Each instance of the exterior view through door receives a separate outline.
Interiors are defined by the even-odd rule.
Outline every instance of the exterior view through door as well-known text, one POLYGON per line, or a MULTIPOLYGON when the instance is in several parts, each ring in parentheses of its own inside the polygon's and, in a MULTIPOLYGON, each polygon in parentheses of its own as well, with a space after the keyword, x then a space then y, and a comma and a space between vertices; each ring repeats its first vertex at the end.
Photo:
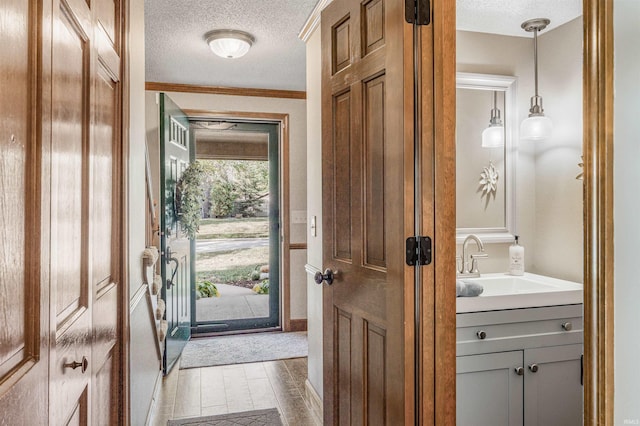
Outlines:
POLYGON ((277 327, 279 323, 279 269, 280 237, 279 180, 279 125, 272 123, 255 123, 226 121, 192 121, 196 150, 195 157, 205 173, 202 180, 203 198, 201 207, 202 219, 195 244, 195 290, 192 302, 192 321, 198 333, 277 327))

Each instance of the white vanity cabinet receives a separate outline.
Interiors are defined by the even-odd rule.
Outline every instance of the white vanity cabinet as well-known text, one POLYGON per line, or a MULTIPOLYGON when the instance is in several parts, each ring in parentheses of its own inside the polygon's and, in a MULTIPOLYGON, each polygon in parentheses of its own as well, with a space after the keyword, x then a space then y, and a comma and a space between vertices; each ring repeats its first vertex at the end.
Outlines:
POLYGON ((582 305, 566 305, 560 306, 457 314, 457 425, 462 426, 554 426, 582 425, 582 305))

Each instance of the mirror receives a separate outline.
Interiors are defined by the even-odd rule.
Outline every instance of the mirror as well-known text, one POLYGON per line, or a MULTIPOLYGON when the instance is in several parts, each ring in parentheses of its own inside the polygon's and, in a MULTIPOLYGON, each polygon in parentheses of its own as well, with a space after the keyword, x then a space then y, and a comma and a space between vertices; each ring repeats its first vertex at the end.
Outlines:
POLYGON ((482 74, 457 73, 456 120, 456 206, 457 242, 462 243, 468 234, 474 234, 480 237, 484 243, 512 242, 515 234, 515 177, 516 153, 515 138, 517 125, 516 121, 517 113, 515 103, 516 77, 482 74), (505 142, 499 147, 483 147, 483 131, 488 127, 492 118, 498 115, 505 127, 493 129, 494 135, 505 142), (494 112, 494 102, 499 113, 494 112))

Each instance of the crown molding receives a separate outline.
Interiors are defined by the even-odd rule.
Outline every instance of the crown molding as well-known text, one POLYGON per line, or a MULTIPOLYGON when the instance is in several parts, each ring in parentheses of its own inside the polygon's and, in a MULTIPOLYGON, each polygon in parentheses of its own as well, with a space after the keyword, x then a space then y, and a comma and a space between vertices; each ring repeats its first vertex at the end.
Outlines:
POLYGON ((319 0, 312 12, 303 26, 298 36, 302 41, 306 43, 318 26, 320 22, 321 14, 322 10, 332 2, 332 0, 319 0))

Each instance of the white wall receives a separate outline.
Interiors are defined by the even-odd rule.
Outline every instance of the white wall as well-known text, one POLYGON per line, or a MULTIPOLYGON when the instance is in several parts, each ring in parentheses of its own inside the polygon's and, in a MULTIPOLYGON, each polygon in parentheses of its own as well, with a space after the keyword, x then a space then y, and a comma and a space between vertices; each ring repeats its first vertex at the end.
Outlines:
POLYGON ((554 126, 552 137, 546 141, 536 142, 535 180, 535 237, 532 245, 535 271, 558 278, 579 282, 583 282, 583 181, 574 179, 581 170, 578 166, 581 161, 583 141, 582 69, 583 55, 582 43, 583 33, 583 21, 581 17, 540 36, 539 43, 540 93, 544 99, 545 114, 552 119, 554 126))
MULTIPOLYGON (((180 108, 221 112, 227 111, 236 112, 259 112, 289 114, 289 164, 290 186, 289 195, 290 211, 306 211, 306 139, 307 135, 306 128, 306 100, 236 96, 171 92, 166 93, 180 108)), ((304 256, 292 249, 290 263, 290 307, 291 319, 307 319, 307 288, 304 276, 304 256)), ((306 224, 290 223, 290 243, 306 243, 306 224)), ((158 123, 153 114, 147 111, 147 135, 151 153, 156 150, 150 145, 158 143, 155 136, 158 123)), ((156 109, 155 92, 146 92, 147 110, 156 109)))
POLYGON ((640 301, 640 284, 638 278, 638 239, 640 232, 638 186, 640 179, 640 168, 638 164, 640 157, 640 74, 640 0, 614 0, 615 95, 614 108, 614 205, 615 282, 614 286, 615 400, 614 405, 616 425, 640 423, 640 369, 637 364, 640 357, 640 316, 637 311, 640 301))
MULTIPOLYGON (((457 31, 457 71, 462 72, 504 75, 517 77, 516 98, 518 117, 516 122, 520 123, 528 114, 529 97, 533 94, 533 60, 531 40, 523 37, 512 37, 463 31, 457 31)), ((533 272, 533 243, 532 239, 535 234, 535 147, 528 144, 520 144, 516 137, 514 143, 517 148, 516 161, 516 214, 517 232, 520 236, 521 244, 525 246, 525 263, 528 271, 533 272)), ((486 244, 485 248, 490 257, 481 260, 480 269, 481 273, 506 272, 508 268, 508 244, 486 244)), ((482 169, 478 166, 478 175, 482 169)))
MULTIPOLYGON (((130 5, 129 33, 130 41, 130 108, 129 187, 128 196, 129 244, 129 270, 130 296, 133 297, 142 285, 142 253, 145 248, 145 215, 147 208, 145 201, 145 128, 144 119, 145 109, 144 0, 131 0, 130 5)), ((160 375, 160 364, 157 352, 154 328, 155 324, 150 317, 146 297, 141 297, 140 302, 131 308, 130 317, 130 357, 129 361, 130 377, 131 417, 129 422, 133 425, 144 425, 151 408, 154 390, 160 375)))
MULTIPOLYGON (((525 265, 528 272, 582 282, 582 184, 574 178, 579 172, 578 164, 582 150, 582 20, 579 18, 546 33, 541 33, 539 44, 540 93, 544 99, 545 113, 552 118, 555 126, 552 139, 541 143, 517 141, 516 178, 516 213, 517 233, 525 249, 525 265)), ((517 92, 518 124, 527 117, 530 99, 534 92, 533 77, 533 44, 531 38, 505 36, 457 31, 457 71, 517 76, 517 92)), ((490 257, 481 261, 481 273, 504 272, 508 269, 508 244, 486 244, 486 249, 490 257)))
MULTIPOLYGON (((311 220, 315 215, 317 233, 313 235, 309 226, 307 228, 307 263, 321 270, 323 266, 322 241, 322 165, 320 159, 322 158, 321 117, 321 32, 318 26, 306 43, 307 95, 307 193, 308 225, 312 224, 311 220)), ((323 359, 322 346, 323 332, 322 325, 323 317, 322 286, 317 285, 309 275, 307 281, 307 289, 308 341, 309 345, 308 366, 308 381, 322 399, 323 393, 323 359)))

